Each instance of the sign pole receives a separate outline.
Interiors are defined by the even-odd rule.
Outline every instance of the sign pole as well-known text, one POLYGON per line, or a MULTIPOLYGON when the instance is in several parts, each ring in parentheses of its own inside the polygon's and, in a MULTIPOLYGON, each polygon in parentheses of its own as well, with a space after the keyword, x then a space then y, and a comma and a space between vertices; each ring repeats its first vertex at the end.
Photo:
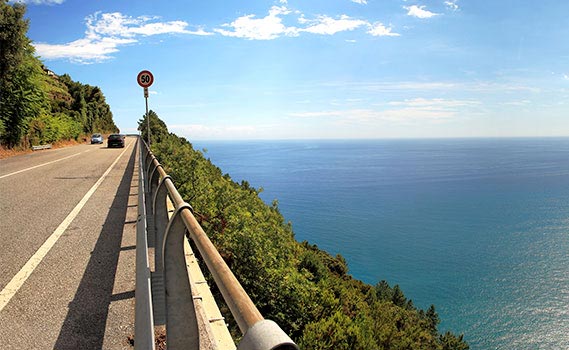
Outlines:
POLYGON ((147 136, 148 146, 150 147, 151 142, 150 133, 149 113, 148 108, 148 87, 144 87, 144 93, 146 108, 146 114, 145 114, 147 122, 147 136))
MULTIPOLYGON (((149 120, 148 103, 148 96, 149 95, 145 94, 146 113, 147 125, 147 131, 148 145, 150 148, 150 142, 151 144, 150 137, 150 125, 149 120)), ((147 88, 145 88, 145 91, 147 91, 147 88)))
POLYGON ((144 89, 144 93, 146 109, 146 113, 145 115, 147 122, 147 135, 148 147, 151 143, 150 132, 150 128, 148 104, 148 96, 149 94, 148 89, 152 84, 154 80, 153 76, 151 72, 147 70, 143 70, 138 74, 137 79, 138 84, 144 89))

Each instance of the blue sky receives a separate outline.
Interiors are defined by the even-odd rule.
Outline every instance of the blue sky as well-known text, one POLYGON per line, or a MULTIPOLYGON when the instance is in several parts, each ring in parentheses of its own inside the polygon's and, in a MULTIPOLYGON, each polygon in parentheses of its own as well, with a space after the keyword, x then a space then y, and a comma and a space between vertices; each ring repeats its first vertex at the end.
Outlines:
POLYGON ((149 105, 166 123, 171 131, 191 139, 407 138, 419 137, 569 136, 569 1, 491 0, 351 0, 196 1, 174 0, 166 2, 143 0, 28 0, 29 35, 44 63, 58 74, 69 73, 73 79, 102 88, 121 132, 134 132, 145 110, 143 92, 136 82, 137 72, 146 69, 153 73, 155 80, 150 90, 149 105))

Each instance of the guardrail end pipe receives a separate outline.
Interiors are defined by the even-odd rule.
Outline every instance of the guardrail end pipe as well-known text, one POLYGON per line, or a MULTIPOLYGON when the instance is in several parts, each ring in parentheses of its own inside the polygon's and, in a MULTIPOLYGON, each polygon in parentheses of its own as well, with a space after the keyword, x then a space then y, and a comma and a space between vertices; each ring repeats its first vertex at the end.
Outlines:
POLYGON ((247 331, 237 347, 237 350, 299 350, 299 348, 290 338, 274 321, 268 320, 263 320, 256 323, 251 327, 247 331))

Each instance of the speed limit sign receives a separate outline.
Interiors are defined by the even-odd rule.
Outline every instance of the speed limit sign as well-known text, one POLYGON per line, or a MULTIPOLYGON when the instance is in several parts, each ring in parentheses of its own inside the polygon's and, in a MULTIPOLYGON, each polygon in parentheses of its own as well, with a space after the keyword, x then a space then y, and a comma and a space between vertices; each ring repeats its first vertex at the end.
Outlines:
POLYGON ((154 80, 153 76, 151 72, 147 70, 144 70, 139 73, 137 77, 137 81, 140 86, 144 88, 147 88, 151 86, 154 80))

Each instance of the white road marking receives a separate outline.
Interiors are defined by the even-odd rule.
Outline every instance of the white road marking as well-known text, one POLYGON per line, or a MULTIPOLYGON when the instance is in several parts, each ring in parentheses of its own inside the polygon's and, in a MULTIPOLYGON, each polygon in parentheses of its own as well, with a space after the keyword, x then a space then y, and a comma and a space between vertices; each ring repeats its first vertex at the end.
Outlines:
POLYGON ((45 163, 31 167, 24 169, 11 173, 0 176, 0 179, 14 175, 27 171, 51 164, 67 159, 77 156, 83 153, 91 151, 92 150, 87 150, 82 152, 72 155, 59 159, 45 163))
POLYGON ((131 145, 128 145, 87 193, 51 235, 22 268, 11 280, 0 293, 0 312, 8 304, 11 299, 18 291, 36 268, 62 235, 100 185, 125 152, 126 152, 131 145))

